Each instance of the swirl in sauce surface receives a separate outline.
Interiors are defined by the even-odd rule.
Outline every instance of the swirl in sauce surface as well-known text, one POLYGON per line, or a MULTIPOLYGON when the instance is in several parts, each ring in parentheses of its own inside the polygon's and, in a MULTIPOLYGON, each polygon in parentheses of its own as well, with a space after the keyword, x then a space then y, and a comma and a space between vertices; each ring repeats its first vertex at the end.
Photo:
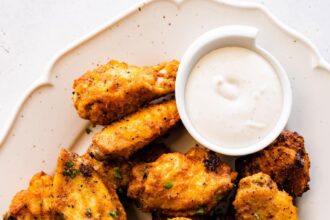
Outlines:
POLYGON ((277 122, 281 112, 283 101, 282 89, 280 81, 275 71, 269 62, 257 53, 251 50, 240 47, 224 47, 210 52, 199 60, 193 69, 187 81, 185 92, 185 104, 189 119, 196 130, 205 138, 217 145, 225 147, 245 147, 256 143, 265 136, 272 130, 277 122))

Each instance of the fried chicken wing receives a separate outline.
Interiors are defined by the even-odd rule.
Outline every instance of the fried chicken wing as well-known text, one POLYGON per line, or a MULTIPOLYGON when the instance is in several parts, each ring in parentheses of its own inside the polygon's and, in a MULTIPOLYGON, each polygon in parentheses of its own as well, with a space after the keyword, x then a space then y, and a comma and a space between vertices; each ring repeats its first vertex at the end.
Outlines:
POLYGON ((293 198, 283 191, 279 191, 275 182, 266 174, 258 173, 251 176, 246 177, 240 180, 239 186, 235 200, 233 204, 235 208, 236 212, 236 219, 241 220, 254 220, 261 219, 266 220, 270 219, 275 220, 293 220, 298 219, 297 208, 293 204, 292 199, 293 198))
POLYGON ((288 130, 282 132, 278 138, 269 146, 265 149, 253 155, 249 155, 238 159, 236 162, 236 169, 242 177, 248 176, 260 172, 268 174, 276 182, 280 189, 284 189, 288 193, 293 196, 301 196, 304 192, 308 190, 308 183, 310 179, 309 175, 310 161, 305 149, 303 137, 295 132, 287 131, 288 130))
POLYGON ((198 216, 182 217, 177 217, 176 215, 176 217, 165 215, 164 215, 157 213, 152 213, 152 220, 207 220, 209 219, 208 216, 198 216))
POLYGON ((147 146, 133 154, 131 160, 116 160, 110 159, 101 161, 94 158, 87 154, 82 157, 87 160, 88 160, 93 168, 97 173, 107 187, 116 189, 121 191, 126 189, 131 176, 131 171, 132 165, 140 163, 148 162, 152 162, 156 160, 160 156, 165 153, 169 153, 171 151, 164 144, 160 143, 152 143, 147 146))
POLYGON ((152 220, 203 220, 205 219, 196 218, 192 217, 194 218, 182 217, 170 217, 165 215, 161 215, 155 214, 153 212, 152 216, 152 220))
POLYGON ((154 99, 158 98, 167 94, 174 92, 176 75, 179 63, 175 60, 169 62, 165 62, 155 66, 138 67, 121 62, 112 60, 92 71, 88 71, 82 76, 75 81, 73 86, 74 90, 73 101, 78 113, 80 117, 90 120, 94 124, 106 125, 130 113, 134 112, 140 107, 154 99))
POLYGON ((164 154, 158 158, 155 162, 139 164, 133 167, 132 174, 132 180, 129 184, 128 191, 128 197, 135 199, 140 207, 144 211, 152 211, 171 216, 186 216, 201 215, 209 213, 212 208, 216 205, 217 201, 221 199, 232 189, 233 185, 232 181, 236 178, 236 173, 231 171, 230 167, 221 161, 216 154, 199 147, 195 147, 185 154, 179 152, 164 154))
POLYGON ((101 161, 97 160, 89 155, 90 154, 84 154, 84 159, 88 160, 91 165, 103 182, 108 188, 111 188, 121 190, 126 188, 128 184, 130 178, 131 168, 131 163, 127 161, 123 161, 107 160, 101 161))
POLYGON ((62 214, 64 219, 101 219, 124 220, 126 219, 126 214, 123 208, 114 189, 105 187, 106 186, 101 179, 93 169, 92 165, 82 157, 68 151, 62 150, 58 160, 58 164, 56 170, 53 183, 54 197, 53 207, 56 212, 62 214))
POLYGON ((175 99, 156 104, 152 104, 144 108, 137 112, 127 116, 120 120, 111 124, 93 137, 92 144, 89 149, 89 153, 99 160, 103 160, 107 158, 122 158, 127 159, 135 152, 145 146, 158 137, 162 135, 177 124, 180 119, 177 109, 175 99))
POLYGON ((16 194, 12 201, 10 205, 9 210, 5 215, 4 220, 11 220, 15 219, 20 220, 50 220, 55 219, 54 213, 52 212, 51 205, 51 197, 52 177, 42 172, 41 172, 34 175, 31 180, 28 189, 22 191, 16 194))

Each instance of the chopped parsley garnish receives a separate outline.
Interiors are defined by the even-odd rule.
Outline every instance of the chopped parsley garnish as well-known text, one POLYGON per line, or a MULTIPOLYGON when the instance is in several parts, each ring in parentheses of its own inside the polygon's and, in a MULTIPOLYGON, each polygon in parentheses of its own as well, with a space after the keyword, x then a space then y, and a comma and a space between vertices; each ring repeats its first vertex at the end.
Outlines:
POLYGON ((170 181, 166 182, 165 181, 164 186, 165 188, 169 189, 173 187, 173 183, 170 181))
POLYGON ((74 163, 71 161, 67 161, 65 164, 66 169, 67 168, 70 168, 74 166, 74 163))
POLYGON ((64 165, 63 175, 69 177, 73 179, 75 177, 79 174, 79 170, 73 168, 74 164, 72 161, 67 161, 64 165))
POLYGON ((89 134, 92 132, 92 129, 88 127, 85 129, 85 131, 88 135, 89 134))
POLYGON ((196 213, 194 214, 203 215, 205 213, 204 208, 200 207, 202 208, 200 208, 194 212, 196 213))
POLYGON ((119 167, 115 167, 114 170, 115 174, 114 172, 114 178, 120 180, 122 179, 122 174, 121 176, 120 168, 119 167))
POLYGON ((113 211, 109 211, 109 215, 114 218, 117 219, 118 217, 119 216, 117 211, 115 210, 113 211))
POLYGON ((90 208, 87 208, 85 214, 86 216, 90 218, 91 216, 92 218, 92 213, 90 208))

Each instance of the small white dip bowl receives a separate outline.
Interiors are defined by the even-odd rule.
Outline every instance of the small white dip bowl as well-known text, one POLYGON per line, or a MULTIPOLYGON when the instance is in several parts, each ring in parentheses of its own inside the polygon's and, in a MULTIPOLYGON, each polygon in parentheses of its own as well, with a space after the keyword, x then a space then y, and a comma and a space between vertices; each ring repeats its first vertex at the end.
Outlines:
MULTIPOLYGON (((268 146, 271 142, 275 140, 284 128, 288 120, 291 111, 292 101, 292 94, 290 82, 284 69, 276 59, 267 51, 256 44, 256 40, 258 29, 250 26, 223 26, 209 31, 201 36, 188 48, 183 57, 180 64, 176 80, 176 87, 175 94, 179 113, 182 121, 185 127, 192 136, 194 138, 201 144, 211 150, 222 154, 236 156, 250 154, 258 151, 268 146), (252 145, 241 147, 232 147, 220 146, 203 137, 194 127, 186 111, 185 98, 185 92, 186 86, 189 76, 195 65, 201 58, 210 52, 223 47, 242 47, 254 51, 260 55, 271 64, 278 76, 282 88, 283 100, 282 109, 278 120, 273 129, 256 143, 252 145)), ((205 106, 205 111, 207 111, 207 106, 205 106)))

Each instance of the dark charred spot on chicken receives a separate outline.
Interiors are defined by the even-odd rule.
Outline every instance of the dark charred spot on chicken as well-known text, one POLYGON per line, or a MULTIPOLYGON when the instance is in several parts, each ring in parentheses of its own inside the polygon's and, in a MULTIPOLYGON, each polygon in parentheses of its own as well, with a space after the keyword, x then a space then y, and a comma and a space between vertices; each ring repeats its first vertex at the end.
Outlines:
POLYGON ((84 177, 90 177, 92 176, 93 168, 89 165, 81 164, 79 168, 79 170, 82 174, 84 177))
POLYGON ((210 171, 216 171, 216 170, 221 163, 221 160, 219 156, 218 156, 213 152, 208 152, 207 158, 205 159, 204 159, 203 163, 206 168, 210 171))

